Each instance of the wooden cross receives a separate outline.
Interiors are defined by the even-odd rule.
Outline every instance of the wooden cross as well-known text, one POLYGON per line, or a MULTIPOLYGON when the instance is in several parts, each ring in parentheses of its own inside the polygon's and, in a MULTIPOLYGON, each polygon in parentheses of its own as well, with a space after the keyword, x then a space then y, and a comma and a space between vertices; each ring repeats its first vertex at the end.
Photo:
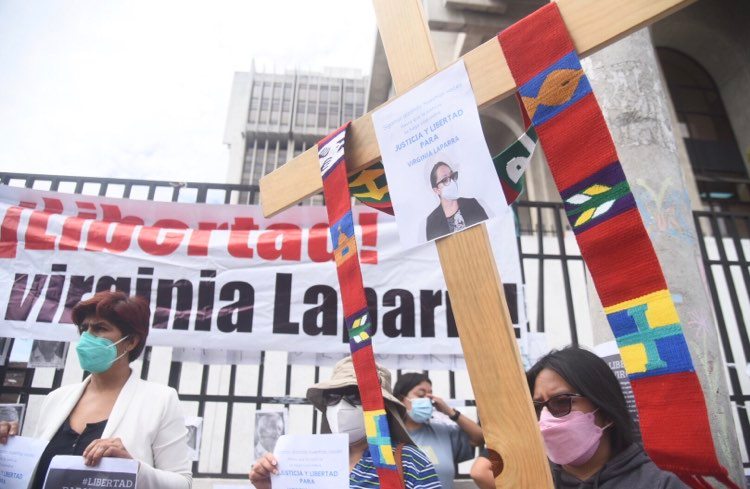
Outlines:
MULTIPOLYGON (((496 479, 496 488, 552 488, 552 481, 500 279, 492 252, 486 226, 482 224, 441 239, 436 242, 467 366, 482 422, 485 439, 489 449, 500 454, 503 470, 496 479)), ((558 0, 558 6, 578 52, 581 57, 592 53, 621 38, 690 4, 693 0, 558 0)), ((379 29, 396 92, 402 94, 438 70, 420 0, 373 0, 379 29)), ((321 191, 322 183, 316 146, 260 180, 261 200, 264 215, 271 216, 321 191)), ((485 107, 514 93, 516 87, 497 39, 493 38, 463 56, 478 106, 485 107)), ((352 123, 346 153, 349 174, 355 173, 380 160, 379 148, 369 112, 352 123)))

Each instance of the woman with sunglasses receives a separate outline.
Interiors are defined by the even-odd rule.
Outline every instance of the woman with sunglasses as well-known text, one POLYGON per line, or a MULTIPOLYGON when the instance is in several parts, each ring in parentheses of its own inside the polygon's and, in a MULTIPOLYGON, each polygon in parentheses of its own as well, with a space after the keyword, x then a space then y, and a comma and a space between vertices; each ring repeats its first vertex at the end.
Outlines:
MULTIPOLYGON (((592 352, 576 347, 570 347, 544 355, 526 374, 544 443, 552 470, 555 488, 576 488, 623 489, 641 488, 658 489, 688 489, 676 475, 658 468, 635 440, 635 428, 617 379, 606 363, 592 352)), ((479 485, 483 488, 493 486, 479 485)))
MULTIPOLYGON (((307 397, 316 408, 322 412, 321 433, 346 433, 349 438, 349 472, 350 489, 354 489, 379 487, 377 474, 369 449, 365 432, 364 416, 351 357, 346 357, 337 363, 334 367, 331 379, 314 385, 307 390, 307 397)), ((425 455, 414 446, 402 421, 405 414, 405 406, 393 396, 391 389, 391 376, 389 371, 378 365, 378 374, 387 414, 390 433, 396 460, 401 459, 403 481, 405 489, 440 489, 440 481, 432 465, 425 455)), ((279 471, 278 462, 272 454, 267 453, 255 462, 249 475, 251 483, 258 489, 271 489, 271 476, 279 471)))
POLYGON ((426 223, 426 237, 428 241, 460 230, 488 219, 486 212, 476 199, 459 197, 458 172, 452 170, 448 164, 442 161, 435 164, 430 173, 430 181, 433 192, 440 198, 440 204, 428 215, 426 223))

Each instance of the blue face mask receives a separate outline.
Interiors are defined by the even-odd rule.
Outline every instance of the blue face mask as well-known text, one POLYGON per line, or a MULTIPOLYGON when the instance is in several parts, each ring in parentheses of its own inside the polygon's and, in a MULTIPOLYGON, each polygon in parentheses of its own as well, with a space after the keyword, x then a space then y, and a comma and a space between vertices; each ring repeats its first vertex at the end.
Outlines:
POLYGON ((414 421, 418 423, 424 423, 431 418, 433 411, 432 401, 426 397, 421 398, 416 398, 410 399, 411 404, 411 408, 408 413, 409 417, 414 421))
POLYGON ((108 339, 96 336, 86 331, 82 334, 76 349, 81 367, 85 371, 93 373, 101 373, 107 371, 113 363, 129 352, 126 351, 118 357, 117 352, 116 345, 129 337, 127 335, 115 343, 108 339))

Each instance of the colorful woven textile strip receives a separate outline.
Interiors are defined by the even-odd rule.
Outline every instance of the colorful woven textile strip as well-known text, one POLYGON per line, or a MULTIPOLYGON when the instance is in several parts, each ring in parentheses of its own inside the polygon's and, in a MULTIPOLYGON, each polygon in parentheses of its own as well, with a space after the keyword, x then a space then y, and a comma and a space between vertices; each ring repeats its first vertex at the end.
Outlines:
POLYGON ((382 162, 378 162, 364 170, 349 177, 349 188, 352 195, 358 200, 364 204, 375 209, 394 215, 384 168, 382 162))
POLYGON ((500 43, 517 85, 524 109, 534 124, 586 264, 589 268, 615 337, 636 398, 645 449, 658 466, 675 473, 693 487, 710 487, 703 477, 715 477, 731 487, 735 487, 716 457, 704 398, 683 333, 682 327, 657 258, 618 158, 615 146, 556 4, 552 2, 499 34, 500 43))
POLYGON ((318 147, 322 178, 334 254, 351 352, 364 412, 366 432, 370 453, 378 474, 381 489, 401 489, 402 485, 395 462, 384 403, 371 342, 371 325, 363 286, 351 208, 351 199, 348 187, 345 157, 345 143, 349 122, 319 142, 318 147))
POLYGON ((507 148, 493 158, 493 163, 501 183, 502 188, 508 204, 509 205, 516 201, 520 196, 524 189, 525 179, 525 173, 530 163, 537 141, 537 134, 532 125, 521 137, 507 148))

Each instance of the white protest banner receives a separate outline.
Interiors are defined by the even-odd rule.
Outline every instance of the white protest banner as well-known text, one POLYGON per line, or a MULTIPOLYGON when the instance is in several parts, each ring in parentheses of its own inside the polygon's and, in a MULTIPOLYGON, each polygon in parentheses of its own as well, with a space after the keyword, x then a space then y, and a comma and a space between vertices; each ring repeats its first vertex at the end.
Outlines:
MULTIPOLYGON (((297 207, 266 220, 257 206, 166 203, 83 196, 0 186, 0 315, 0 336, 76 342, 78 334, 71 322, 71 309, 79 300, 89 298, 94 291, 115 288, 149 299, 152 313, 148 344, 173 347, 259 351, 268 350, 332 354, 348 352, 325 210, 321 207, 297 207)), ((367 298, 375 332, 376 349, 381 354, 461 355, 461 349, 436 251, 432 244, 401 252, 393 218, 368 208, 356 208, 354 213, 367 298)), ((511 213, 488 222, 496 259, 503 277, 514 324, 525 324, 520 268, 511 213)))
POLYGON ((0 489, 27 489, 31 483, 33 474, 43 452, 47 445, 47 441, 33 438, 18 436, 13 436, 8 438, 7 444, 0 444, 0 489))
POLYGON ((475 98, 463 61, 460 60, 373 113, 372 119, 381 153, 402 244, 406 249, 467 228, 509 211, 481 126, 475 98))
POLYGON ((333 489, 347 489, 349 485, 349 439, 347 434, 327 434, 325 435, 283 435, 278 439, 273 453, 278 463, 279 475, 272 475, 272 488, 277 489, 296 489, 302 487, 307 487, 333 489))
POLYGON ((79 456, 57 455, 51 460, 44 484, 43 489, 100 489, 105 487, 110 488, 133 489, 137 488, 137 475, 139 464, 137 460, 106 457, 102 458, 97 466, 92 467, 85 465, 83 457, 79 456))

